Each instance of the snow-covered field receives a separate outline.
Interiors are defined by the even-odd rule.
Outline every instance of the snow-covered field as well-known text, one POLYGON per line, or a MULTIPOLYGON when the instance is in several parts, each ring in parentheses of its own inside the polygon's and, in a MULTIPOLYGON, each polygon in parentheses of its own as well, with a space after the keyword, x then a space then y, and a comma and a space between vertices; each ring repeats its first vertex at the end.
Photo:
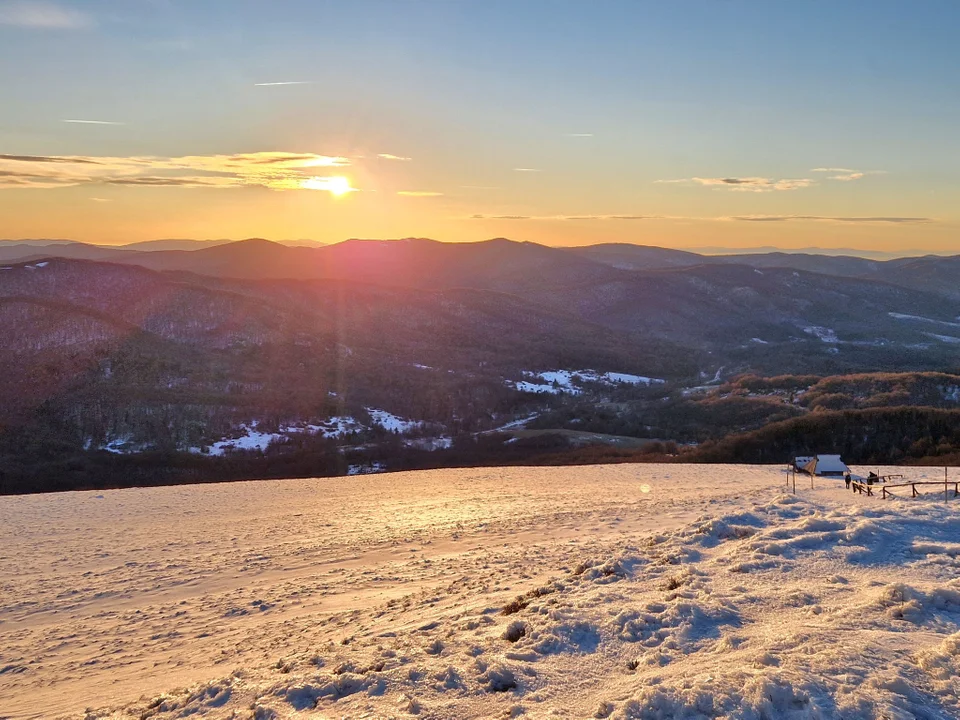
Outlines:
MULTIPOLYGON (((488 468, 0 498, 0 717, 143 718, 643 718, 957 718, 960 714, 960 504, 930 488, 928 497, 885 501, 844 492, 840 481, 798 479, 796 496, 787 493, 779 467, 620 465, 576 468, 488 468)), ((911 478, 937 471, 901 469, 911 478)))

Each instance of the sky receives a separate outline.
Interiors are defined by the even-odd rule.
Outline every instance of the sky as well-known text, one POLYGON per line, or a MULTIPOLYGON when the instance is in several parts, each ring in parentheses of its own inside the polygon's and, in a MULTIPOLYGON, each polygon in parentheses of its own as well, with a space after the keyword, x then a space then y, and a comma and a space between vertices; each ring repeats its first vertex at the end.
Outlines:
POLYGON ((510 0, 0 0, 0 238, 64 238, 114 244, 161 238, 268 238, 277 240, 424 237, 457 242, 502 237, 557 245, 626 242, 674 247, 824 247, 896 252, 960 252, 960 4, 953 0, 751 2, 736 0, 510 0))

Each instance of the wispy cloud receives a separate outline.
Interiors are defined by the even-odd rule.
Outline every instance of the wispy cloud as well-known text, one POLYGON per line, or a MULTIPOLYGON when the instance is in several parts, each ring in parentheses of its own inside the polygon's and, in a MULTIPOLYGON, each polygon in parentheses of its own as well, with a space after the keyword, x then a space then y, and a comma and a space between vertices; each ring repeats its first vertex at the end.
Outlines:
POLYGON ((378 158, 386 160, 401 161, 410 161, 413 159, 409 157, 399 156, 387 153, 376 154, 378 158))
POLYGON ((305 85, 314 84, 315 81, 309 80, 303 80, 299 81, 284 81, 270 82, 254 83, 254 86, 260 87, 277 86, 284 86, 305 85))
MULTIPOLYGON (((328 189, 310 184, 330 178, 314 178, 317 168, 335 168, 350 165, 348 158, 309 153, 275 152, 255 152, 226 155, 166 157, 50 156, 0 155, 0 188, 50 188, 98 184, 135 186, 212 187, 262 187, 272 189, 328 189)), ((338 189, 343 189, 343 178, 336 181, 338 189)))
POLYGON ((532 173, 538 173, 543 171, 541 169, 533 168, 519 167, 514 169, 515 172, 532 173))
POLYGON ((627 221, 657 219, 673 219, 666 216, 644 215, 629 215, 625 214, 617 215, 546 215, 542 216, 526 215, 497 215, 473 214, 469 219, 482 220, 527 220, 550 221, 627 221))
POLYGON ((805 178, 779 179, 760 177, 722 177, 708 178, 694 177, 689 179, 659 180, 655 182, 665 184, 683 184, 707 186, 742 192, 753 192, 757 193, 794 190, 809 187, 815 181, 805 178))
POLYGON ((888 174, 884 170, 861 171, 847 168, 814 168, 810 172, 825 173, 836 173, 838 174, 827 176, 828 180, 844 181, 847 182, 861 179, 868 175, 877 175, 888 174))
POLYGON ((474 214, 469 217, 475 220, 520 220, 543 221, 626 221, 649 220, 691 222, 731 222, 735 221, 750 222, 829 222, 847 224, 926 224, 938 222, 934 218, 885 216, 843 217, 800 215, 758 215, 707 217, 685 216, 618 214, 604 215, 498 215, 474 214))
POLYGON ((431 191, 398 191, 397 195, 409 197, 437 197, 445 194, 441 192, 431 191))
POLYGON ((60 122, 66 123, 77 124, 102 125, 112 125, 116 126, 126 124, 122 122, 98 120, 80 119, 65 119, 60 122))
POLYGON ((88 27, 94 24, 90 16, 78 10, 43 0, 0 0, 0 25, 4 25, 42 29, 74 29, 88 27))
POLYGON ((861 172, 853 172, 849 173, 840 175, 828 176, 828 179, 832 180, 845 181, 851 181, 860 179, 864 177, 865 173, 861 172))
POLYGON ((734 216, 715 219, 722 220, 757 222, 793 222, 797 221, 846 223, 851 224, 924 224, 937 222, 934 218, 918 217, 876 216, 850 217, 834 216, 790 215, 750 215, 748 216, 734 216))

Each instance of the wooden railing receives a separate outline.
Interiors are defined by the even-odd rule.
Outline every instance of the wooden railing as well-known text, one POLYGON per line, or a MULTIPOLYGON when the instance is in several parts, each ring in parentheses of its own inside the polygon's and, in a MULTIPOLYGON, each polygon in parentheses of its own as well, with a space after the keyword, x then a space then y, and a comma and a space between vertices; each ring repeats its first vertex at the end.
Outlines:
MULTIPOLYGON (((936 486, 944 488, 944 495, 946 499, 949 486, 953 484, 954 493, 953 498, 960 496, 960 482, 919 481, 890 485, 881 486, 882 496, 886 500, 888 493, 892 498, 897 496, 893 493, 889 491, 893 488, 910 487, 912 490, 912 497, 917 497, 919 494, 916 488, 917 485, 928 486, 936 486)), ((868 490, 868 495, 873 495, 868 490)))

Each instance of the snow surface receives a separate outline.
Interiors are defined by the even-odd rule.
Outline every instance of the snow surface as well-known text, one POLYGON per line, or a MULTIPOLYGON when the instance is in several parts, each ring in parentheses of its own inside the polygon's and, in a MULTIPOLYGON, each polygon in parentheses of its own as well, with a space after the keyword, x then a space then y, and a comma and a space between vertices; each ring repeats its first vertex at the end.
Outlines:
POLYGON ((410 420, 406 420, 384 410, 369 408, 365 408, 370 415, 373 423, 382 427, 388 431, 403 434, 421 427, 422 423, 410 420))
POLYGON ((816 337, 825 343, 838 343, 839 341, 835 331, 829 328, 818 326, 803 327, 804 332, 816 337))
POLYGON ((648 385, 665 383, 663 379, 654 378, 626 373, 609 372, 599 373, 593 370, 561 370, 536 372, 532 371, 523 371, 523 375, 532 379, 532 381, 507 382, 521 392, 560 394, 565 393, 576 395, 582 392, 581 386, 586 382, 597 383, 613 386, 620 384, 648 385))
POLYGON ((950 336, 938 334, 924 332, 923 334, 927 336, 949 344, 960 344, 960 338, 954 336, 950 336))
POLYGON ((271 443, 281 441, 293 435, 300 434, 318 435, 328 438, 336 438, 354 432, 362 431, 367 429, 355 419, 349 416, 335 416, 317 424, 305 423, 281 426, 278 432, 264 432, 256 430, 259 424, 255 421, 247 425, 241 425, 235 433, 236 437, 225 438, 212 444, 209 450, 209 455, 220 456, 230 451, 243 450, 257 450, 264 451, 271 443))
MULTIPOLYGON (((621 465, 565 468, 485 468, 6 497, 0 498, 0 711, 8 718, 274 718, 559 718, 784 720, 960 718, 960 499, 944 503, 942 492, 885 501, 844 491, 842 481, 797 478, 797 495, 788 494, 780 468, 756 466, 621 465)), ((941 470, 868 468, 938 480, 941 470)))
POLYGON ((888 312, 889 316, 895 319, 918 321, 943 325, 951 327, 960 328, 960 323, 946 321, 933 319, 920 316, 898 313, 892 312, 888 312))

